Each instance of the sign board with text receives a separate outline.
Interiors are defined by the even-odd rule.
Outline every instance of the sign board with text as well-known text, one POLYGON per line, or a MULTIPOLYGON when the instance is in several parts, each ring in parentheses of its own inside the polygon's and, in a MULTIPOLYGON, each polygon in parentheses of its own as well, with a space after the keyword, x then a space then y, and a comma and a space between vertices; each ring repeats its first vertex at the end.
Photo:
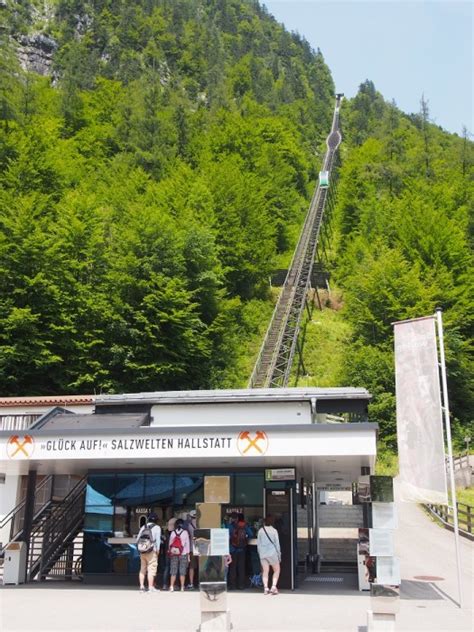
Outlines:
POLYGON ((292 481, 296 479, 296 475, 295 468, 279 468, 275 469, 265 469, 265 481, 292 481))
MULTIPOLYGON (((79 431, 49 431, 31 430, 26 434, 0 432, 0 462, 43 461, 64 459, 71 460, 101 459, 106 460, 128 459, 132 458, 170 460, 178 458, 198 457, 205 458, 237 458, 250 461, 256 457, 288 457, 328 455, 335 453, 345 455, 359 454, 376 455, 376 434, 374 429, 345 430, 343 437, 333 429, 316 431, 310 426, 295 432, 284 428, 262 430, 257 427, 242 431, 235 428, 190 429, 183 433, 182 429, 144 427, 136 431, 122 432, 98 432, 89 434, 79 431)), ((275 468, 268 471, 268 480, 295 480, 296 474, 295 468, 275 468)))

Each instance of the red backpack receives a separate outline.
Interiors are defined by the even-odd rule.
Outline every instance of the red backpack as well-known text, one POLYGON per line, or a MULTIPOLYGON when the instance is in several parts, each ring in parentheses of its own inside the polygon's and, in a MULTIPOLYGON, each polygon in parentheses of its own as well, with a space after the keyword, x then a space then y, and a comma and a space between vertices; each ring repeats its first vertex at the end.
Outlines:
POLYGON ((173 540, 170 539, 169 552, 169 556, 181 556, 183 553, 184 546, 180 536, 183 531, 182 529, 179 534, 176 530, 174 532, 175 536, 173 540))
POLYGON ((233 547, 237 549, 244 548, 247 543, 247 534, 244 526, 237 524, 234 528, 230 539, 230 543, 233 547))

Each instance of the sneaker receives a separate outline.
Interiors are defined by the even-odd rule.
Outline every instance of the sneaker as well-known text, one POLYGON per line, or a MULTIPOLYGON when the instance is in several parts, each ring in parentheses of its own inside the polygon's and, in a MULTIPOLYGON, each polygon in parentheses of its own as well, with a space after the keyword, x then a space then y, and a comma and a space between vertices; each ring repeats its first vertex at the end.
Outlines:
POLYGON ((181 587, 180 591, 183 592, 185 591, 185 588, 183 587, 181 587))
POLYGON ((156 587, 151 587, 149 590, 149 592, 160 592, 160 589, 154 588, 156 587))
POLYGON ((188 584, 186 587, 186 589, 190 590, 194 590, 194 585, 192 584, 188 584))
POLYGON ((169 590, 169 592, 174 592, 174 587, 170 587, 169 590))
POLYGON ((270 593, 273 595, 277 595, 278 594, 278 590, 277 587, 273 586, 271 589, 270 593))
POLYGON ((142 594, 146 593, 146 589, 144 587, 140 587, 139 590, 140 594, 142 594))
POLYGON ((270 594, 270 590, 267 588, 265 588, 264 591, 264 595, 268 595, 270 594))

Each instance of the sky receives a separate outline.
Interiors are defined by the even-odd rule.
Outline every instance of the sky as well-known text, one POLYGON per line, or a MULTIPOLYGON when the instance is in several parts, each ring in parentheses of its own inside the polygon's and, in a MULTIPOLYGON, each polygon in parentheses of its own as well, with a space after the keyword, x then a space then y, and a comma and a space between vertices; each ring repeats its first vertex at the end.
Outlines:
POLYGON ((428 102, 431 121, 445 129, 461 135, 463 126, 467 127, 470 133, 474 133, 473 58, 474 3, 470 1, 448 0, 371 0, 261 0, 271 14, 290 31, 296 31, 307 40, 315 50, 319 47, 331 71, 337 90, 349 97, 355 96, 360 84, 367 79, 373 81, 377 90, 389 101, 394 100, 399 108, 408 113, 419 112, 422 94, 428 102))

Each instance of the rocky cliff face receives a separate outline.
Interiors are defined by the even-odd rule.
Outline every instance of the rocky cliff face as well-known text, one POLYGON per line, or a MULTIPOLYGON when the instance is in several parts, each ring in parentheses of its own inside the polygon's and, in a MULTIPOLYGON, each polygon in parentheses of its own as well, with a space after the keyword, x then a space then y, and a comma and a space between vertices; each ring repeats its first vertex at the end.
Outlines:
POLYGON ((35 33, 19 37, 18 56, 21 66, 25 71, 34 72, 44 76, 51 74, 53 55, 57 47, 57 44, 54 39, 42 33, 35 33))
POLYGON ((15 50, 19 62, 23 70, 37 73, 41 75, 51 75, 53 56, 58 46, 56 42, 49 33, 51 25, 55 17, 56 4, 54 0, 25 0, 21 2, 14 0, 0 0, 0 34, 6 35, 10 41, 11 47, 15 50))

